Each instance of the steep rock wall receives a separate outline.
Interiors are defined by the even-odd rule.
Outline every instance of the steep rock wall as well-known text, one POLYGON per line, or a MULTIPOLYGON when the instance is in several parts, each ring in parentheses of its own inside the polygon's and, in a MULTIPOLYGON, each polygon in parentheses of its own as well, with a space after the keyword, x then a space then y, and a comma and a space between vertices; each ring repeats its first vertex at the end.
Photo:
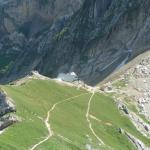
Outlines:
POLYGON ((64 0, 23 0, 6 0, 8 1, 1 0, 0 3, 1 28, 3 28, 3 31, 10 33, 16 30, 25 30, 22 32, 30 32, 27 34, 34 34, 32 33, 36 31, 35 30, 41 30, 41 28, 45 27, 45 24, 51 24, 56 21, 59 17, 61 17, 65 15, 69 15, 76 11, 80 6, 82 4, 82 0, 72 0, 68 1, 64 0), (34 30, 35 31, 28 31, 30 30, 34 30))
POLYGON ((32 70, 37 70, 41 73, 53 77, 57 76, 61 72, 68 72, 73 71, 78 74, 79 78, 90 84, 96 84, 118 67, 121 63, 125 63, 143 51, 148 50, 150 46, 149 42, 150 38, 149 34, 150 5, 150 1, 136 0, 99 0, 101 1, 93 0, 85 0, 83 6, 75 13, 71 17, 63 18, 55 23, 53 26, 30 43, 29 49, 22 53, 20 61, 19 57, 8 74, 8 78, 12 73, 13 75, 12 79, 21 75, 29 73, 32 70))

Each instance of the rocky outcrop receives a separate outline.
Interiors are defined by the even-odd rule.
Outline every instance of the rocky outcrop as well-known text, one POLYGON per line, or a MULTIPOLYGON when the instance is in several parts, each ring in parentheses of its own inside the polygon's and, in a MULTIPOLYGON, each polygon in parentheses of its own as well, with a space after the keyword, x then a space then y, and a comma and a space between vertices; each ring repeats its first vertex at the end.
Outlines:
POLYGON ((2 91, 0 91, 0 116, 2 116, 6 114, 11 112, 15 112, 16 110, 14 104, 13 104, 11 99, 8 97, 7 97, 6 93, 5 93, 2 91))
POLYGON ((130 87, 136 90, 136 94, 133 93, 134 100, 135 100, 140 111, 140 113, 144 115, 147 119, 148 120, 150 120, 150 53, 148 52, 147 52, 144 57, 139 60, 137 64, 133 64, 135 65, 127 71, 123 77, 125 79, 127 75, 128 77, 128 84, 127 88, 130 87))
POLYGON ((125 135, 131 143, 135 146, 136 150, 150 150, 150 147, 149 147, 146 145, 140 140, 136 137, 134 136, 130 133, 129 133, 123 129, 121 128, 119 128, 119 133, 125 135))
POLYGON ((8 127, 12 125, 18 121, 18 117, 14 116, 6 116, 1 118, 0 119, 0 131, 1 131, 8 127))
POLYGON ((10 99, 4 91, 0 91, 0 130, 2 130, 15 123, 18 121, 18 117, 14 115, 10 114, 17 111, 16 110, 15 106, 12 101, 12 99, 10 99))
POLYGON ((134 145, 137 150, 150 150, 150 147, 148 147, 140 140, 131 134, 124 130, 120 128, 119 127, 119 132, 120 134, 124 134, 133 145, 134 145))
POLYGON ((134 145, 137 149, 138 150, 150 150, 150 147, 148 147, 141 141, 132 135, 126 132, 125 133, 125 134, 128 138, 134 145))
POLYGON ((146 137, 150 138, 150 125, 147 123, 141 118, 136 114, 128 109, 126 105, 121 101, 117 101, 117 103, 118 109, 122 111, 131 121, 139 132, 140 132, 146 137))

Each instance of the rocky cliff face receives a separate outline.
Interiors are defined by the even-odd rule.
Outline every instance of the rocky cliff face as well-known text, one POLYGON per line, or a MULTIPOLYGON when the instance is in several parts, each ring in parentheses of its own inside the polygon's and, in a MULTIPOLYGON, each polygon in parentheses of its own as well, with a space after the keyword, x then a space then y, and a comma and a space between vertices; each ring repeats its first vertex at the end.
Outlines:
MULTIPOLYGON (((28 45, 17 60, 12 66, 7 75, 9 78, 11 74, 11 79, 14 79, 19 76, 24 75, 33 70, 37 70, 41 73, 52 77, 56 76, 62 72, 68 72, 73 71, 77 73, 80 79, 84 80, 86 83, 93 84, 97 83, 114 70, 122 65, 143 51, 148 50, 150 46, 149 42, 150 38, 149 34, 150 13, 149 15, 150 1, 134 0, 85 0, 85 1, 81 8, 70 16, 59 19, 49 28, 45 29, 36 36, 28 41, 28 45)), ((50 7, 48 3, 45 7, 50 7)), ((28 30, 31 26, 26 26, 28 30)))
POLYGON ((21 53, 25 50, 28 49, 28 45, 30 45, 30 41, 34 40, 42 33, 46 30, 58 19, 64 16, 73 14, 76 10, 78 10, 81 5, 83 0, 69 0, 71 1, 63 0, 30 0, 0 0, 0 54, 0 76, 3 76, 9 69, 20 53, 21 53), (32 36, 37 36, 35 37, 32 36))
POLYGON ((80 6, 82 2, 82 0, 76 0, 74 1, 70 0, 69 2, 65 0, 57 1, 59 0, 20 0, 22 1, 14 0, 10 0, 4 1, 6 0, 1 0, 0 3, 0 10, 1 22, 0 26, 1 32, 6 33, 6 32, 10 33, 14 31, 18 30, 22 32, 27 35, 31 35, 43 29, 46 25, 50 25, 51 24, 59 18, 65 15, 69 15, 75 12, 80 6))

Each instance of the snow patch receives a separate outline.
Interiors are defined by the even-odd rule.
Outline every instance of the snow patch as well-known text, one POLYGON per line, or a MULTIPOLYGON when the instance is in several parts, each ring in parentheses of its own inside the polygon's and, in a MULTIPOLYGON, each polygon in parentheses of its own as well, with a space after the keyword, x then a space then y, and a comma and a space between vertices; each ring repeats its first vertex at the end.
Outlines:
POLYGON ((77 77, 76 73, 72 72, 68 73, 64 74, 66 73, 60 73, 57 78, 58 81, 64 81, 69 82, 73 82, 78 80, 78 75, 77 77))

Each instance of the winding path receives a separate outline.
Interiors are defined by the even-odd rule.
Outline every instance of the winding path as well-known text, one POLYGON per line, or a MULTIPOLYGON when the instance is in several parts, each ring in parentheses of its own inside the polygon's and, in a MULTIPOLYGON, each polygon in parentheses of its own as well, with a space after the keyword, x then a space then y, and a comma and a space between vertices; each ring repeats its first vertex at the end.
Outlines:
POLYGON ((32 150, 33 150, 40 145, 45 142, 53 135, 53 131, 51 129, 49 122, 50 115, 50 111, 48 111, 47 116, 44 122, 46 127, 48 130, 48 135, 45 137, 46 138, 36 144, 31 148, 29 149, 32 150))
POLYGON ((92 124, 89 118, 90 118, 90 110, 92 99, 93 98, 95 94, 95 90, 93 88, 92 94, 89 100, 88 105, 86 116, 87 121, 90 129, 92 133, 100 143, 102 145, 104 145, 104 143, 98 136, 95 132, 93 128, 92 129, 92 124))
POLYGON ((28 149, 31 150, 35 150, 38 146, 42 144, 52 137, 54 133, 53 132, 50 125, 49 121, 50 117, 50 113, 56 108, 56 106, 62 103, 69 101, 71 101, 71 100, 86 94, 87 94, 89 93, 84 93, 82 94, 68 98, 64 100, 58 102, 54 104, 51 108, 47 113, 47 116, 44 122, 45 123, 45 127, 46 127, 48 131, 48 135, 42 140, 36 144, 34 145, 30 148, 28 149))

